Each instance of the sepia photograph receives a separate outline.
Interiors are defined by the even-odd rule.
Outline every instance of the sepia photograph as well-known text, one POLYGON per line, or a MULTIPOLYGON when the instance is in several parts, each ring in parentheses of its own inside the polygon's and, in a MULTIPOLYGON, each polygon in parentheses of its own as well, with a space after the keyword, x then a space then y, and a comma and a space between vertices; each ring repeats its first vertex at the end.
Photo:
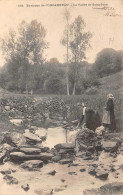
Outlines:
POLYGON ((122 103, 123 95, 123 0, 0 0, 0 195, 123 195, 123 107, 122 103))

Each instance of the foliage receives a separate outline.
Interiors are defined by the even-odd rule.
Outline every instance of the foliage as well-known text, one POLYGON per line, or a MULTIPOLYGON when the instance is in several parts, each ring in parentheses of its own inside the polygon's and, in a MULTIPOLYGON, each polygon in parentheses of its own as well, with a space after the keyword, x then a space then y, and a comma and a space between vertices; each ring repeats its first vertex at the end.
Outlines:
POLYGON ((78 16, 70 26, 70 49, 72 56, 72 60, 74 63, 73 86, 73 95, 75 95, 76 85, 78 78, 78 73, 80 69, 79 68, 78 63, 82 61, 82 60, 86 58, 86 53, 85 55, 86 50, 90 47, 90 40, 92 36, 93 35, 89 32, 85 32, 84 29, 86 25, 84 21, 81 16, 78 16))
POLYGON ((47 43, 44 39, 46 35, 46 31, 42 25, 42 24, 37 22, 37 20, 34 20, 29 23, 28 23, 24 21, 21 22, 18 28, 18 30, 16 33, 14 30, 10 30, 7 38, 1 40, 1 47, 6 60, 7 68, 7 72, 10 77, 9 80, 11 81, 6 85, 8 85, 8 89, 12 90, 13 87, 16 91, 20 89, 23 93, 24 90, 29 90, 26 88, 32 84, 28 81, 30 81, 32 76, 33 75, 28 72, 30 72, 31 66, 42 65, 44 59, 43 55, 44 51, 47 47, 47 43))
POLYGON ((100 77, 103 77, 117 72, 121 70, 122 68, 122 59, 120 53, 119 53, 113 49, 109 48, 105 49, 102 50, 102 51, 98 53, 94 66, 94 68, 97 73, 100 77))

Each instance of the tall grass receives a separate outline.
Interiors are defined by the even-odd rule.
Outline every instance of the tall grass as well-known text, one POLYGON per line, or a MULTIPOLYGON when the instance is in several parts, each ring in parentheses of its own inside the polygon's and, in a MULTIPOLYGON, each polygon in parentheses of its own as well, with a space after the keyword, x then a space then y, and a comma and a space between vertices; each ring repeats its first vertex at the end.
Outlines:
MULTIPOLYGON (((72 120, 79 119, 81 115, 81 110, 78 106, 77 104, 79 103, 86 102, 87 107, 92 109, 98 112, 101 118, 102 118, 103 112, 103 108, 105 107, 107 99, 107 94, 100 94, 96 95, 83 95, 69 96, 61 96, 65 103, 70 106, 70 116, 69 120, 72 120)), ((123 117, 123 112, 122 101, 123 97, 119 94, 115 92, 113 94, 115 98, 114 101, 114 109, 116 121, 117 127, 117 131, 122 131, 122 127, 123 125, 122 121, 123 117)))

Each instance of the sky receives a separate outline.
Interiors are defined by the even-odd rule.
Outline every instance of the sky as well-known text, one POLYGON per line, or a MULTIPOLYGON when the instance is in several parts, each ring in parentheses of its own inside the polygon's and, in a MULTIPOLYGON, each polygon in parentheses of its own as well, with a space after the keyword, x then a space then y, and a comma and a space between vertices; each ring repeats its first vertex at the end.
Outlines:
MULTIPOLYGON (((19 23, 23 20, 29 22, 32 20, 37 19, 38 23, 40 21, 47 31, 46 39, 49 43, 49 48, 45 52, 46 59, 49 60, 55 57, 61 62, 65 62, 66 48, 59 43, 62 37, 65 26, 65 21, 63 15, 66 8, 69 9, 71 16, 69 23, 72 23, 78 15, 82 16, 86 24, 85 31, 89 31, 93 33, 93 37, 91 40, 91 44, 92 48, 87 51, 87 61, 91 63, 95 62, 96 54, 104 48, 113 48, 117 50, 123 50, 123 46, 122 42, 123 36, 123 5, 122 0, 75 0, 77 1, 69 0, 11 0, 0 0, 0 38, 4 38, 8 33, 10 28, 11 28, 16 30, 19 23), (23 4, 23 7, 19 6, 23 4)), ((0 66, 3 66, 5 62, 0 50, 0 66)))

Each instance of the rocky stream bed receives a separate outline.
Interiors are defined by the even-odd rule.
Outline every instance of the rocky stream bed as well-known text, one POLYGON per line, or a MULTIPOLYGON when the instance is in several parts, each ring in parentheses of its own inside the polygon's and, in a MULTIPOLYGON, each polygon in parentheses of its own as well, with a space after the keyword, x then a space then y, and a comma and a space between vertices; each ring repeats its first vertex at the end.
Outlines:
MULTIPOLYGON (((123 176, 123 137, 121 133, 114 133, 106 134, 108 133, 100 134, 102 127, 99 128, 95 133, 88 129, 83 127, 82 129, 75 129, 75 121, 69 123, 62 120, 48 120, 49 128, 40 127, 29 123, 28 124, 23 131, 17 131, 15 130, 7 131, 2 134, 2 138, 0 146, 0 195, 49 195, 53 194, 64 195, 68 194, 71 195, 90 195, 96 194, 100 195, 119 194, 123 194, 123 184, 122 180, 123 176), (75 139, 76 135, 79 137, 80 151, 76 148, 75 139)), ((21 127, 25 118, 21 117, 13 117, 9 115, 10 122, 21 129, 21 127)), ((5 112, 10 113, 10 107, 6 107, 4 104, 5 112)), ((30 122, 30 117, 27 118, 30 122)))

